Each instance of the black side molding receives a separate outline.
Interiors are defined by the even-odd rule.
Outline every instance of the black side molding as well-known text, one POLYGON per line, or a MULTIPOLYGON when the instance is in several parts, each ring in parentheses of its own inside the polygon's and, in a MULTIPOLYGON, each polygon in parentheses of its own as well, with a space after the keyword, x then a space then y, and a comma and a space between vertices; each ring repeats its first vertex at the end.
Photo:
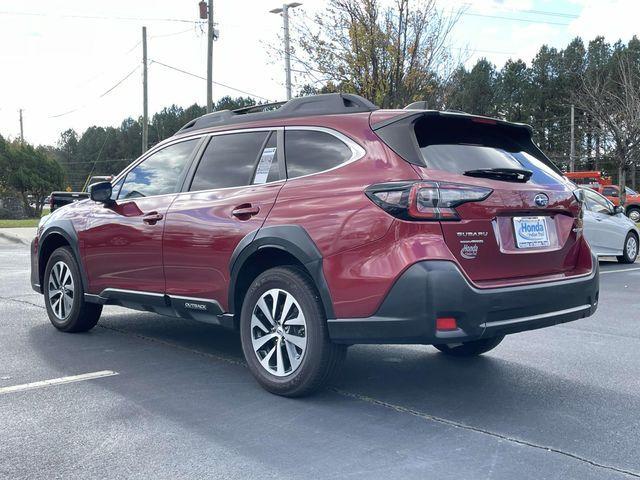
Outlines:
POLYGON ((84 298, 87 302, 105 305, 117 305, 132 309, 156 313, 163 315, 190 319, 206 323, 232 328, 234 327, 233 318, 225 315, 220 305, 216 300, 190 297, 176 296, 159 293, 107 288, 98 295, 85 293, 84 298))

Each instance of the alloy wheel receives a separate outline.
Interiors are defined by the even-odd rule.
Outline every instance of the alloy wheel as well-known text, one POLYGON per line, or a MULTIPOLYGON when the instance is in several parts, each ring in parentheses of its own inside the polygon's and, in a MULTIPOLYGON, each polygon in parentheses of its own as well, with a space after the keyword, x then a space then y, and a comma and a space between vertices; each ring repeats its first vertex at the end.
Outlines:
POLYGON ((70 269, 66 263, 60 261, 55 263, 49 274, 48 285, 48 291, 49 303, 54 314, 59 320, 65 320, 70 315, 73 305, 74 296, 75 292, 73 276, 70 269))
POLYGON ((637 223, 640 222, 640 210, 634 209, 633 210, 629 212, 629 218, 633 221, 637 223))
POLYGON ((626 251, 627 257, 631 260, 635 259, 637 255, 638 251, 638 243, 635 236, 631 235, 630 235, 627 241, 626 246, 626 251))
POLYGON ((287 291, 280 289, 270 289, 261 296, 254 307, 251 319, 251 337, 253 349, 262 367, 271 374, 281 377, 289 375, 296 371, 301 364, 307 347, 306 322, 302 309, 296 299, 287 291))

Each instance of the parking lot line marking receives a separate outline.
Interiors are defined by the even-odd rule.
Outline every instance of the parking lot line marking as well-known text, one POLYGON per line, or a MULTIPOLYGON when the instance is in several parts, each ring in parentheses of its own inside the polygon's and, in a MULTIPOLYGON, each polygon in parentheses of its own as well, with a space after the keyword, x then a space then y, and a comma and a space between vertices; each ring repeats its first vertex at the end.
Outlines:
POLYGON ((619 269, 613 270, 601 271, 600 274, 619 273, 624 272, 635 271, 640 270, 640 267, 633 267, 635 268, 619 269))
POLYGON ((48 387, 58 385, 83 381, 118 375, 118 372, 107 370, 95 372, 63 377, 35 382, 19 385, 4 387, 0 387, 0 395, 22 391, 48 387))

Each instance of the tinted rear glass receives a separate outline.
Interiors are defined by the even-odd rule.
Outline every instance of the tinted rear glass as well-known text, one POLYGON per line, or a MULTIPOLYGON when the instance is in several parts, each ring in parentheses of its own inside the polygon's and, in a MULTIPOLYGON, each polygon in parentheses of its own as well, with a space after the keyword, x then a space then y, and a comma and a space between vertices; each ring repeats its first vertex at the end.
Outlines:
POLYGON ((285 152, 288 178, 293 178, 323 171, 336 167, 350 159, 352 153, 348 146, 336 137, 326 132, 309 130, 286 130, 285 135, 285 152))
POLYGON ((265 131, 227 134, 212 137, 201 159, 194 176, 190 190, 194 191, 250 185, 255 164, 269 133, 265 131))
POLYGON ((516 128, 474 123, 467 119, 453 119, 438 117, 424 117, 415 124, 415 133, 422 157, 428 168, 462 174, 466 171, 480 169, 506 168, 513 169, 524 169, 534 171, 529 182, 544 185, 563 183, 563 177, 541 159, 535 157, 533 153, 526 151, 525 145, 528 141, 528 137, 516 128))

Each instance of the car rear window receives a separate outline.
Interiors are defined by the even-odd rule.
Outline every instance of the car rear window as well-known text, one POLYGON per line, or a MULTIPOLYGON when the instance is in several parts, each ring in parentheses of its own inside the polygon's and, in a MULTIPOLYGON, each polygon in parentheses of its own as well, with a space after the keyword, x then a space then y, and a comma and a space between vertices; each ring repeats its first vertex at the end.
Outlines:
POLYGON ((286 130, 285 135, 285 152, 288 178, 294 178, 320 172, 334 168, 349 160, 352 154, 348 146, 336 137, 326 132, 310 130, 286 130))
POLYGON ((415 136, 424 162, 427 168, 462 174, 468 170, 501 168, 530 170, 534 173, 529 181, 536 184, 547 185, 563 183, 562 176, 558 173, 542 159, 538 158, 522 144, 522 140, 514 127, 505 127, 498 125, 471 122, 468 118, 461 119, 438 117, 424 117, 415 123, 415 136))

